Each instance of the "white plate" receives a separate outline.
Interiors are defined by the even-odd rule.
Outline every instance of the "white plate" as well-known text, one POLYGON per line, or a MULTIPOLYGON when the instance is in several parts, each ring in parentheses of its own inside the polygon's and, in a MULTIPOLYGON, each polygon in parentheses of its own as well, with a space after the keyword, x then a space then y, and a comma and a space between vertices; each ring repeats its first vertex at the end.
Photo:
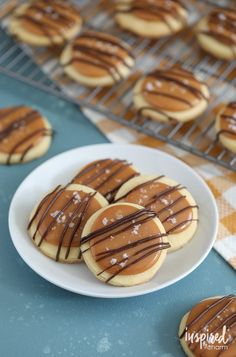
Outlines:
POLYGON ((211 249, 216 236, 218 221, 218 217, 216 205, 214 198, 208 187, 204 182, 192 169, 182 162, 171 156, 158 150, 134 145, 103 144, 83 147, 71 150, 56 156, 39 166, 21 183, 12 200, 9 213, 9 225, 11 237, 17 251, 27 264, 38 274, 55 285, 76 293, 97 297, 115 298, 136 296, 152 292, 173 284, 190 273, 204 260, 211 249), (45 193, 59 184, 66 184, 80 168, 91 161, 108 157, 113 158, 126 159, 134 164, 141 172, 149 174, 165 174, 186 186, 194 196, 199 206, 200 223, 194 238, 185 246, 178 251, 168 255, 164 263, 153 279, 148 283, 132 287, 114 287, 103 283, 96 279, 84 264, 68 265, 55 262, 43 255, 33 244, 27 235, 26 228, 30 213, 35 204, 43 197, 45 193))

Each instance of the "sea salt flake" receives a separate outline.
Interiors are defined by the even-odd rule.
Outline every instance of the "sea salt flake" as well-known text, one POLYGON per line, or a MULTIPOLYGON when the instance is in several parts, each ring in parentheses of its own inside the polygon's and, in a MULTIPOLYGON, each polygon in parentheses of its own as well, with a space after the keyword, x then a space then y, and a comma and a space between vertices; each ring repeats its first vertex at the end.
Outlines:
POLYGON ((128 254, 126 253, 124 253, 123 256, 123 258, 126 258, 124 259, 128 258, 128 254))
POLYGON ((70 222, 69 224, 69 228, 73 228, 75 225, 75 223, 74 222, 70 222))
POLYGON ((160 199, 160 200, 163 204, 167 206, 169 203, 169 201, 167 199, 163 198, 160 199))
POLYGON ((138 235, 139 227, 140 229, 141 224, 137 224, 139 225, 135 225, 132 230, 132 234, 138 235))
POLYGON ((117 263, 117 259, 116 258, 112 258, 110 261, 111 265, 115 265, 117 263))
POLYGON ((126 264, 127 261, 126 261, 119 263, 119 265, 123 268, 126 264))
POLYGON ((81 198, 78 192, 73 192, 73 203, 75 204, 79 204, 77 203, 81 202, 81 198))
POLYGON ((105 216, 102 221, 103 225, 107 225, 109 222, 109 221, 105 216))
POLYGON ((168 220, 169 221, 173 224, 176 224, 177 221, 175 217, 172 217, 168 218, 168 220))

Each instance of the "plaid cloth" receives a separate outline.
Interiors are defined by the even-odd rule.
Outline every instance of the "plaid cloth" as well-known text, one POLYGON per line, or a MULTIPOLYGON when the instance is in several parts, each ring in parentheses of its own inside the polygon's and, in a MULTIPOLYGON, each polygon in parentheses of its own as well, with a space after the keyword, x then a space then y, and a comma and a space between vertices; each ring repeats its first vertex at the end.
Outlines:
POLYGON ((215 197, 218 208, 220 221, 218 233, 214 248, 236 271, 236 173, 209 162, 194 155, 177 148, 158 140, 139 133, 118 123, 114 122, 91 110, 83 108, 83 112, 111 142, 120 143, 129 143, 143 145, 162 150, 177 157, 195 169, 198 174, 205 180, 215 197))

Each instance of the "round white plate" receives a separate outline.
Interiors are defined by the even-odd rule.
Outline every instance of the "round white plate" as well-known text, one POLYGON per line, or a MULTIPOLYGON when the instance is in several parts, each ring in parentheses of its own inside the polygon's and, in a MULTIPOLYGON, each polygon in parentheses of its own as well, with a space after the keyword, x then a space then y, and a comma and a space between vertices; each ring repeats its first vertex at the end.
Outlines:
POLYGON ((9 226, 13 244, 24 261, 38 274, 55 285, 76 293, 97 297, 116 298, 136 296, 155 291, 170 285, 183 278, 190 273, 204 260, 211 249, 216 236, 218 221, 218 217, 216 205, 213 195, 202 179, 189 167, 179 160, 156 149, 152 149, 141 146, 122 144, 103 144, 83 147, 71 150, 56 156, 39 166, 21 183, 12 200, 9 213, 9 226), (59 184, 67 184, 80 168, 91 161, 109 157, 114 158, 125 159, 131 162, 142 172, 148 174, 165 174, 186 186, 194 196, 199 206, 199 216, 200 222, 195 236, 188 244, 178 251, 168 255, 163 265, 151 281, 142 285, 130 287, 114 287, 103 283, 96 279, 83 263, 71 265, 57 263, 43 255, 33 244, 29 238, 26 229, 30 214, 32 209, 47 192, 59 184))

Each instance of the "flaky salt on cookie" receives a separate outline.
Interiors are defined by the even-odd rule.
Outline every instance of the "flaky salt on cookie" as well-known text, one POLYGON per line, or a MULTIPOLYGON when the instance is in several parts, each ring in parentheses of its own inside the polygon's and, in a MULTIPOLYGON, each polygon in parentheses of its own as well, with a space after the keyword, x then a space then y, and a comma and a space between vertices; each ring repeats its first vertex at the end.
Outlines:
POLYGON ((125 42, 116 37, 106 33, 91 31, 86 31, 79 36, 64 49, 61 58, 61 63, 64 67, 65 73, 72 79, 87 86, 93 87, 100 86, 110 86, 128 77, 134 64, 134 58, 132 54, 131 49, 125 42))
POLYGON ((67 1, 57 0, 48 1, 44 0, 39 0, 35 1, 29 1, 18 6, 14 12, 9 25, 9 31, 21 41, 34 46, 47 46, 62 45, 75 36, 80 30, 82 24, 82 20, 78 9, 71 3, 67 1))
POLYGON ((0 163, 7 164, 14 164, 26 162, 33 160, 45 154, 50 146, 53 133, 51 126, 46 118, 44 117, 36 110, 26 106, 15 106, 6 108, 0 109, 0 163))
POLYGON ((71 184, 64 187, 59 186, 44 197, 31 214, 30 220, 28 226, 28 233, 33 242, 42 253, 54 260, 66 263, 76 263, 82 260, 80 249, 80 242, 82 231, 89 217, 98 210, 108 204, 104 197, 92 189, 82 185, 71 184))
POLYGON ((167 250, 170 246, 166 238, 166 233, 164 227, 154 213, 138 205, 125 203, 120 204, 113 204, 98 211, 89 219, 83 230, 83 237, 81 240, 81 249, 84 260, 91 272, 100 280, 107 283, 118 286, 131 286, 144 283, 148 281, 154 276, 165 260, 167 250))
POLYGON ((182 122, 186 122, 194 119, 203 113, 208 106, 209 92, 207 85, 191 72, 180 67, 175 66, 168 69, 155 70, 140 79, 136 84, 133 91, 133 97, 134 107, 136 108, 138 115, 148 117, 158 121, 166 121, 170 120, 182 122))

